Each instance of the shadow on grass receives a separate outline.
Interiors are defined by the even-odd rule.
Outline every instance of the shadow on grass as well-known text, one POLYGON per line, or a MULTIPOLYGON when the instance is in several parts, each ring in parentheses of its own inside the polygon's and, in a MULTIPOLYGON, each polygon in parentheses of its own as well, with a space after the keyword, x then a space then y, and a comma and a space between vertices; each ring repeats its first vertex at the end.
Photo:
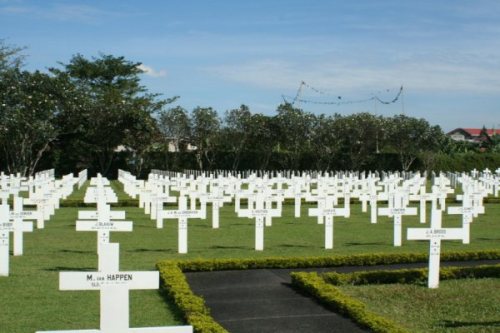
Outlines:
POLYGON ((444 327, 456 328, 463 327, 481 326, 494 327, 500 327, 500 321, 482 321, 476 322, 458 321, 452 320, 454 321, 448 320, 443 320, 442 323, 444 327))
POLYGON ((71 267, 59 266, 55 266, 57 267, 43 269, 45 270, 43 271, 57 271, 55 272, 64 271, 96 271, 96 268, 94 267, 71 267))
POLYGON ((142 253, 147 252, 154 252, 171 253, 177 253, 177 252, 171 249, 154 249, 138 248, 140 249, 128 250, 124 251, 127 252, 138 252, 142 253))
POLYGON ((292 244, 281 244, 277 245, 277 247, 292 248, 313 248, 313 246, 306 245, 292 244))
POLYGON ((344 243, 345 246, 378 246, 378 245, 382 246, 386 246, 389 244, 382 242, 364 242, 366 243, 358 242, 347 242, 349 243, 344 243))
POLYGON ((92 254, 96 254, 96 251, 84 250, 72 250, 64 249, 59 252, 65 253, 78 254, 87 254, 91 253, 92 254))
POLYGON ((230 246, 216 245, 212 245, 214 246, 210 246, 209 249, 240 249, 245 250, 249 249, 249 247, 243 246, 230 246))

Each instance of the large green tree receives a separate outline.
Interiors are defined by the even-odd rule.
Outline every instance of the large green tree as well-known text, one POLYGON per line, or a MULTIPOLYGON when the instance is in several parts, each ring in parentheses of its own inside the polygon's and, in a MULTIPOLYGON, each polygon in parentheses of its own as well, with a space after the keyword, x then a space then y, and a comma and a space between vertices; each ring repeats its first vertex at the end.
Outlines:
POLYGON ((294 108, 290 103, 278 105, 276 120, 279 128, 279 148, 284 154, 287 160, 285 164, 289 169, 299 169, 301 158, 304 152, 310 151, 312 135, 312 131, 315 120, 315 116, 298 108, 294 108))
POLYGON ((221 135, 222 147, 231 154, 232 158, 231 167, 232 170, 237 170, 241 161, 242 155, 248 148, 249 139, 251 134, 250 130, 252 114, 246 105, 241 105, 239 108, 230 110, 225 113, 224 124, 221 135))
POLYGON ((0 143, 2 155, 2 168, 10 173, 20 173, 24 175, 31 175, 35 172, 40 161, 53 146, 61 132, 57 119, 68 109, 75 107, 74 90, 70 82, 62 78, 57 78, 38 71, 30 72, 22 69, 22 62, 23 56, 19 55, 21 48, 10 47, 0 42, 0 143))
POLYGON ((387 119, 386 124, 388 145, 391 150, 398 154, 402 170, 409 170, 417 158, 422 154, 426 152, 434 152, 440 149, 440 143, 444 141, 443 138, 444 134, 439 126, 432 126, 424 119, 420 119, 403 115, 397 115, 387 119))
POLYGON ((82 162, 87 167, 95 165, 97 170, 106 175, 109 170, 118 150, 123 149, 132 150, 134 165, 140 169, 143 160, 143 156, 148 150, 157 129, 155 122, 152 118, 154 113, 158 112, 167 103, 173 100, 159 100, 158 95, 148 93, 145 87, 141 85, 139 74, 143 73, 139 67, 140 63, 128 61, 123 57, 117 57, 110 55, 102 55, 88 59, 79 54, 72 57, 69 63, 62 65, 63 69, 50 69, 53 73, 60 77, 69 77, 72 83, 85 93, 81 103, 83 107, 79 114, 71 114, 66 118, 65 133, 72 133, 65 138, 62 148, 64 152, 72 151, 76 155, 75 159, 82 162))
POLYGON ((343 165, 338 160, 342 148, 343 138, 341 137, 342 131, 338 128, 340 115, 336 114, 332 116, 327 116, 323 114, 316 117, 312 128, 311 147, 311 156, 315 157, 316 164, 316 168, 320 170, 329 170, 336 165, 343 165))
POLYGON ((210 107, 205 108, 201 107, 197 107, 192 111, 191 118, 191 142, 196 146, 196 158, 198 166, 200 170, 211 169, 215 162, 216 154, 216 150, 220 128, 220 120, 215 110, 210 107))
POLYGON ((167 146, 172 144, 175 152, 180 152, 185 151, 190 140, 191 126, 188 112, 180 106, 176 106, 176 107, 160 112, 159 121, 159 128, 164 137, 165 143, 167 146))

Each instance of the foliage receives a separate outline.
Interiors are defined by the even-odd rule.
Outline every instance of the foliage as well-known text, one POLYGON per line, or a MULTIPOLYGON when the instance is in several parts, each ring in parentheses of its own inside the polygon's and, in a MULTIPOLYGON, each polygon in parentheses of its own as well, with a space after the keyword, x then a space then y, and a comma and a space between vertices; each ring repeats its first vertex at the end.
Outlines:
MULTIPOLYGON (((335 256, 323 258, 306 258, 302 257, 282 258, 238 259, 196 259, 183 261, 171 260, 163 260, 157 263, 157 267, 160 272, 163 287, 169 296, 184 315, 187 322, 194 326, 195 332, 226 332, 223 328, 213 320, 202 298, 194 295, 187 282, 183 272, 190 271, 204 271, 271 268, 297 268, 347 266, 360 266, 402 263, 410 263, 427 260, 426 255, 412 254, 393 255, 389 254, 368 254, 349 256, 335 256)), ((399 281, 403 278, 413 282, 417 278, 426 277, 425 270, 414 270, 384 271, 362 272, 349 274, 325 273, 321 277, 316 273, 291 273, 293 285, 297 288, 312 294, 328 307, 352 318, 361 325, 369 328, 375 332, 407 332, 389 320, 368 312, 362 303, 345 295, 329 283, 344 284, 361 281, 371 283, 382 280, 386 283, 394 280, 399 281)), ((442 269, 442 274, 444 279, 461 278, 474 276, 481 277, 494 276, 498 275, 500 265, 494 266, 482 266, 475 268, 450 268, 442 269)), ((443 260, 470 260, 500 258, 500 251, 483 251, 481 252, 465 252, 444 254, 443 260)))
POLYGON ((79 104, 73 102, 73 88, 64 78, 56 78, 37 71, 32 73, 15 68, 0 72, 0 140, 2 147, 4 169, 11 173, 19 172, 24 175, 32 175, 44 154, 50 149, 61 133, 61 129, 58 125, 58 121, 66 110, 77 109, 79 104))
POLYGON ((195 152, 199 170, 209 169, 210 170, 215 161, 215 152, 220 124, 220 119, 219 119, 216 111, 210 107, 206 108, 198 107, 193 110, 191 118, 191 138, 196 148, 195 152))
POLYGON ((242 155, 245 149, 248 145, 251 131, 251 126, 252 114, 246 105, 241 105, 240 108, 230 110, 225 113, 224 126, 221 131, 221 148, 226 151, 230 152, 232 156, 231 170, 238 170, 242 155))
POLYGON ((184 315, 188 324, 192 325, 195 332, 206 333, 223 333, 227 331, 221 326, 210 316, 209 311, 202 297, 194 295, 184 275, 175 262, 162 262, 157 264, 157 268, 159 271, 163 289, 164 289, 169 297, 184 315))
POLYGON ((134 159, 133 164, 136 172, 140 169, 143 162, 141 158, 151 145, 157 129, 156 124, 152 116, 171 100, 157 100, 158 95, 148 93, 144 87, 140 85, 139 73, 143 73, 139 67, 140 63, 135 63, 127 60, 123 57, 115 57, 111 55, 102 55, 88 59, 79 54, 73 57, 68 64, 63 64, 63 69, 52 68, 50 72, 59 77, 68 77, 73 84, 84 93, 81 112, 68 116, 64 125, 72 136, 66 136, 61 144, 60 149, 65 152, 69 150, 76 151, 80 155, 76 157, 85 167, 93 166, 94 160, 98 166, 98 170, 106 176, 114 159, 117 148, 127 149, 133 152, 134 159))
POLYGON ((339 313, 349 317, 362 326, 369 328, 372 332, 389 333, 402 333, 408 331, 389 320, 375 314, 367 310, 365 305, 361 302, 344 294, 337 288, 332 285, 327 283, 316 273, 310 273, 301 272, 297 273, 291 273, 292 281, 292 285, 296 288, 311 295, 329 308, 339 313))
POLYGON ((433 152, 438 150, 440 140, 444 135, 441 129, 437 126, 430 126, 426 120, 414 118, 403 115, 398 115, 388 119, 388 125, 387 138, 389 147, 395 151, 399 156, 402 170, 409 170, 411 166, 422 152, 433 152))
MULTIPOLYGON (((355 272, 347 274, 332 272, 323 273, 322 276, 326 282, 336 285, 352 285, 375 284, 404 283, 423 283, 427 281, 428 275, 428 270, 423 268, 421 269, 411 269, 393 270, 389 271, 385 270, 355 272)), ((475 267, 444 267, 440 268, 440 280, 472 278, 477 278, 500 277, 500 265, 483 265, 475 267)))
POLYGON ((274 114, 253 113, 247 105, 226 111, 220 119, 218 110, 208 107, 197 107, 189 111, 180 106, 164 109, 178 97, 165 98, 150 92, 142 85, 140 64, 117 56, 101 54, 90 59, 78 54, 58 68, 51 68, 49 73, 22 71, 24 57, 19 53, 24 49, 7 45, 0 39, 0 116, 1 124, 0 141, 3 147, 0 163, 1 170, 31 174, 39 167, 54 167, 63 174, 84 168, 113 177, 118 167, 126 168, 137 175, 143 175, 147 169, 198 169, 203 170, 224 169, 237 170, 260 169, 281 170, 285 169, 304 170, 468 170, 470 159, 479 159, 480 163, 469 168, 499 168, 500 135, 489 136, 485 128, 482 132, 482 143, 458 142, 449 139, 438 126, 431 126, 426 120, 403 115, 389 117, 379 116, 364 112, 349 115, 329 114, 317 115, 288 103, 278 105, 274 114), (488 158, 479 154, 488 153, 488 158))
MULTIPOLYGON (((179 267, 184 271, 192 272, 197 271, 228 270, 254 269, 267 268, 296 268, 319 267, 358 266, 391 265, 389 264, 411 263, 424 262, 428 261, 428 255, 421 253, 402 253, 398 254, 378 253, 372 254, 338 255, 332 255, 325 257, 273 257, 242 259, 196 259, 178 262, 179 267)), ((500 258, 500 251, 496 250, 489 251, 447 252, 441 255, 443 261, 491 260, 500 258)), ((168 264, 170 260, 160 261, 160 264, 168 264)))

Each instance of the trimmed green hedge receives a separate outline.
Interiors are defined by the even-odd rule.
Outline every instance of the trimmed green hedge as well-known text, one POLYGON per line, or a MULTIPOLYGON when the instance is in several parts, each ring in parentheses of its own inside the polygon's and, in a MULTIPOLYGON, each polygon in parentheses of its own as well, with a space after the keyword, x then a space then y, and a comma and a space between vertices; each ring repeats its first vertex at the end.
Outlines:
MULTIPOLYGON (((391 271, 387 271, 381 270, 373 271, 355 272, 347 274, 332 272, 323 273, 322 276, 325 281, 334 285, 353 285, 376 284, 388 284, 397 283, 408 284, 423 283, 427 282, 428 276, 428 269, 424 268, 420 269, 406 269, 391 271)), ((440 269, 440 280, 444 280, 470 278, 486 278, 491 277, 496 278, 500 278, 500 264, 498 265, 487 265, 475 267, 445 267, 440 269)))
MULTIPOLYGON (((428 269, 403 269, 405 270, 385 271, 357 272, 345 274, 331 272, 319 274, 314 272, 310 273, 301 272, 291 273, 292 281, 292 285, 299 290, 312 296, 327 307, 335 311, 351 318, 362 327, 368 328, 374 332, 392 333, 409 332, 392 321, 367 310, 365 304, 356 299, 341 292, 335 285, 344 285, 348 284, 355 285, 370 284, 393 283, 424 283, 427 279, 428 269)), ((484 278, 489 277, 500 278, 500 265, 486 265, 475 267, 456 267, 442 268, 440 271, 440 278, 444 280, 468 278, 484 278)))
POLYGON ((209 310, 206 306, 203 298, 194 295, 183 273, 176 262, 172 261, 164 261, 157 264, 161 279, 162 287, 178 308, 184 314, 186 322, 193 326, 194 332, 213 333, 228 333, 228 331, 218 324, 210 315, 209 310))
MULTIPOLYGON (((195 332, 204 333, 224 333, 228 332, 212 318, 203 298, 195 295, 187 282, 183 272, 227 270, 237 270, 267 268, 299 268, 351 266, 363 266, 423 262, 428 261, 428 255, 407 253, 408 254, 375 254, 344 256, 318 257, 276 257, 257 259, 217 259, 176 261, 168 260, 163 260, 157 263, 157 268, 160 272, 162 287, 178 308, 184 314, 186 322, 193 326, 195 332)), ((383 318, 379 318, 359 312, 360 304, 345 302, 349 303, 340 308, 332 307, 337 311, 353 316, 359 322, 366 326, 372 327, 379 327, 379 332, 389 332, 393 333, 405 331, 383 318), (390 326, 393 330, 383 330, 390 326)), ((490 260, 500 258, 500 249, 490 251, 464 252, 455 252, 443 253, 440 258, 444 261, 490 260)), ((321 279, 323 284, 328 285, 330 289, 334 287, 321 279)), ((463 274, 467 275, 468 270, 464 267, 463 274)), ((441 272, 449 272, 446 268, 441 272)), ((292 273, 300 275, 304 273, 292 273)), ((336 289, 332 293, 337 293, 336 289)), ((494 273, 498 274, 495 269, 494 273)))
MULTIPOLYGON (((273 257, 258 259, 199 259, 179 262, 179 267, 185 272, 224 270, 239 270, 265 268, 299 268, 322 267, 353 266, 366 266, 424 262, 428 262, 428 254, 422 253, 413 253, 391 254, 377 253, 375 254, 343 255, 336 255, 325 257, 273 257)), ((495 259, 500 259, 500 250, 492 250, 488 251, 460 252, 445 252, 441 254, 441 261, 447 261, 488 260, 495 259)))
POLYGON ((299 272, 297 273, 291 273, 292 281, 292 285, 296 288, 312 296, 325 306, 330 309, 345 316, 349 317, 361 326, 368 328, 374 332, 381 333, 410 333, 395 323, 381 316, 375 314, 367 310, 365 304, 357 300, 342 293, 339 289, 328 283, 315 272, 311 273, 299 272))

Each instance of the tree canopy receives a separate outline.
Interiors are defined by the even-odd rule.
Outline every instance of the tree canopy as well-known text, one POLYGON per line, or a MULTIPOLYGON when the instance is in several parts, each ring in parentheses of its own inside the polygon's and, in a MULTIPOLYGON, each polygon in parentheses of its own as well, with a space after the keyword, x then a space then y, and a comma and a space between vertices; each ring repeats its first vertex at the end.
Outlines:
POLYGON ((245 104, 230 110, 216 110, 209 106, 199 106, 189 111, 179 105, 170 106, 178 97, 163 98, 160 94, 150 92, 141 82, 141 63, 128 60, 123 57, 103 54, 89 58, 76 54, 66 63, 62 63, 46 72, 24 70, 22 48, 7 45, 0 41, 0 170, 12 173, 33 174, 38 168, 55 167, 63 173, 85 168, 108 175, 119 167, 128 169, 139 175, 143 169, 158 168, 182 169, 195 168, 202 170, 219 169, 291 169, 348 170, 398 169, 405 170, 430 168, 438 155, 451 155, 475 151, 500 152, 500 135, 490 136, 484 127, 480 144, 453 141, 444 134, 440 127, 431 125, 426 120, 405 115, 381 116, 365 112, 343 115, 336 113, 316 114, 287 103, 281 104, 267 114, 255 113, 245 104))

